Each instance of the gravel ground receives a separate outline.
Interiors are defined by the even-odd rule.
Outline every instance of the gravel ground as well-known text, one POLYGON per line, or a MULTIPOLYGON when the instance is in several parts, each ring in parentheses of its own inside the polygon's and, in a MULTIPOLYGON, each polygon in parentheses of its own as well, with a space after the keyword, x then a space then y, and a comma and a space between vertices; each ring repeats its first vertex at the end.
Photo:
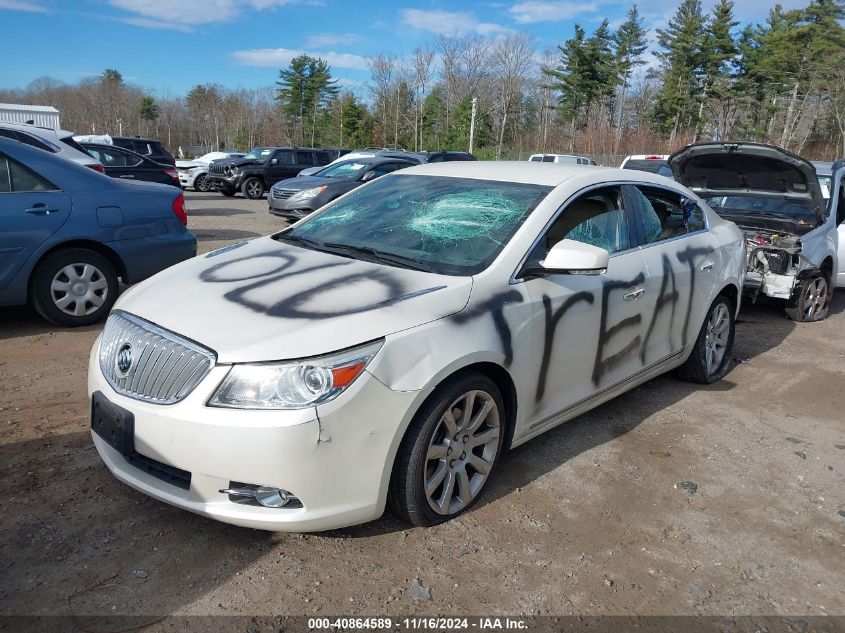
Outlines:
MULTIPOLYGON (((705 389, 662 376, 506 455, 480 504, 470 513, 435 529, 413 529, 388 516, 363 526, 322 534, 271 534, 224 525, 163 505, 116 481, 102 465, 91 443, 85 383, 87 356, 100 326, 71 331, 51 327, 27 309, 0 309, 0 458, 3 510, 0 517, 0 614, 66 614, 66 596, 73 593, 73 609, 80 614, 493 614, 805 614, 845 614, 845 292, 838 291, 829 320, 814 324, 792 324, 775 302, 745 307, 738 325, 735 366, 724 380, 705 389), (430 591, 430 600, 414 600, 410 589, 415 577, 430 591)), ((266 202, 188 192, 190 224, 202 251, 271 232, 285 223, 267 213, 266 202)))

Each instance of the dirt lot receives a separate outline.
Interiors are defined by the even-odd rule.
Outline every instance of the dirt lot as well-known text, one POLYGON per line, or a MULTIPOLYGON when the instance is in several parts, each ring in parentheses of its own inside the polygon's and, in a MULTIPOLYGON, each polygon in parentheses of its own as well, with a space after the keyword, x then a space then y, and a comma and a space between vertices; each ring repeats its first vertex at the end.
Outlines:
MULTIPOLYGON (((706 389, 661 377, 508 454, 477 509, 460 519, 432 529, 412 529, 390 517, 365 525, 322 535, 271 534, 223 525, 161 504, 116 481, 102 465, 91 443, 85 382, 87 357, 99 327, 71 331, 52 328, 27 309, 0 309, 0 458, 3 510, 0 517, 0 614, 65 614, 65 596, 114 576, 105 586, 73 596, 74 611, 91 614, 581 614, 845 614, 845 292, 838 291, 830 319, 807 325, 790 323, 776 303, 747 307, 737 330, 736 365, 725 380, 706 389), (408 586, 416 576, 431 590, 431 601, 412 601, 408 586), (688 481, 698 486, 694 494, 678 484, 688 481)), ((268 215, 266 203, 188 193, 190 227, 197 233, 201 251, 270 232, 284 223, 268 215)))

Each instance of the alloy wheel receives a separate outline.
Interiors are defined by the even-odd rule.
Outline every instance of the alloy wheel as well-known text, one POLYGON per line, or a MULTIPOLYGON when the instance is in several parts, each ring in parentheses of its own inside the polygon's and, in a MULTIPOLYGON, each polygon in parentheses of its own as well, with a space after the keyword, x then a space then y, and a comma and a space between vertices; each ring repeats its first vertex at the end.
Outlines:
POLYGON ((260 197, 263 192, 263 188, 261 184, 257 181, 254 180, 247 183, 247 196, 252 199, 256 199, 260 197))
POLYGON ((426 453, 423 482, 425 495, 430 508, 439 515, 451 515, 460 511, 472 502, 482 489, 490 473, 499 449, 500 413, 493 397, 485 391, 473 390, 457 398, 446 410, 435 428, 426 453))
POLYGON ((804 321, 812 320, 817 314, 823 310, 827 300, 828 289, 826 280, 822 277, 815 277, 807 286, 804 298, 804 321))
POLYGON ((95 266, 89 263, 73 263, 63 267, 54 275, 50 287, 50 294, 56 307, 66 314, 77 317, 90 315, 95 312, 105 303, 108 293, 108 282, 103 273, 95 266))
POLYGON ((726 352, 730 336, 730 316, 727 305, 718 302, 712 311, 708 320, 705 338, 705 355, 708 375, 712 374, 718 370, 722 363, 726 352))

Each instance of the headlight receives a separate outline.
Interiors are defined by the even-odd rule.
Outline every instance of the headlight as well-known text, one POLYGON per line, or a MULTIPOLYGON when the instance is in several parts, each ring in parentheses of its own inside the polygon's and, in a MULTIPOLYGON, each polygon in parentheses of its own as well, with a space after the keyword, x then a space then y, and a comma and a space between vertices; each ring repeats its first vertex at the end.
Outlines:
POLYGON ((330 355, 290 362, 234 365, 226 376, 209 402, 209 406, 249 409, 301 409, 327 402, 335 398, 354 382, 382 346, 383 340, 330 355))
POLYGON ((291 196, 291 200, 312 198, 318 195, 327 189, 327 186, 324 185, 319 187, 302 190, 295 194, 291 196))

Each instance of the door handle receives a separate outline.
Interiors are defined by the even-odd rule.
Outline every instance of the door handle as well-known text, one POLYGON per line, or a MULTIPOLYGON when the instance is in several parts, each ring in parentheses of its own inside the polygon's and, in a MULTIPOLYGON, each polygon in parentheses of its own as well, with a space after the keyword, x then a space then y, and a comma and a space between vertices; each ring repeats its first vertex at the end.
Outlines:
POLYGON ((706 272, 712 270, 714 265, 713 262, 708 262, 703 264, 700 268, 701 272, 706 272))
POLYGON ((639 288, 631 292, 623 295, 623 299, 626 301, 634 301, 638 299, 645 292, 645 288, 639 288))
POLYGON ((134 175, 120 175, 119 178, 132 179, 134 178, 134 175))
POLYGON ((36 204, 36 205, 30 208, 25 209, 25 212, 30 214, 37 215, 49 215, 52 213, 56 213, 61 210, 58 208, 48 207, 44 205, 40 205, 36 204))

